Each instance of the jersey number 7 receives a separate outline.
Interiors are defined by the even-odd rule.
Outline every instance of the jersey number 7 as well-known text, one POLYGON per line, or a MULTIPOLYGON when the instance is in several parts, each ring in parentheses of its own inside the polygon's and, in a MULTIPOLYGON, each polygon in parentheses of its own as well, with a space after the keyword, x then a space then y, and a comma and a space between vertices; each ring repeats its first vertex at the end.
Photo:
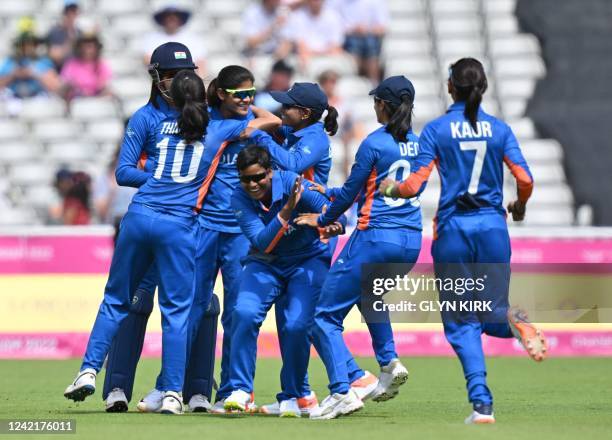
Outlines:
POLYGON ((487 141, 466 141, 464 142, 459 142, 460 149, 463 151, 468 151, 475 150, 476 152, 469 185, 468 190, 469 194, 477 194, 479 184, 487 149, 487 141))

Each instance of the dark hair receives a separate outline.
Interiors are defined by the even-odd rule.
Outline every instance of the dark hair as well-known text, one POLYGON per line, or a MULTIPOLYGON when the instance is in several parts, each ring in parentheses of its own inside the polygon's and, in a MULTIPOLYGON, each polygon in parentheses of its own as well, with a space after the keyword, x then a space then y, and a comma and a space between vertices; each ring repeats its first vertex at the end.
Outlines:
POLYGON ((386 127, 386 131, 391 134, 396 141, 405 141, 408 133, 411 129, 412 125, 413 97, 407 93, 401 96, 401 104, 398 106, 388 101, 384 101, 385 107, 389 114, 390 119, 386 127))
POLYGON ((75 199, 81 202, 85 208, 89 211, 90 209, 90 194, 91 178, 87 173, 83 172, 76 172, 72 173, 71 180, 71 185, 66 194, 64 198, 70 198, 75 199))
MULTIPOLYGON (((339 114, 335 107, 328 105, 327 114, 324 120, 324 129, 330 136, 334 136, 338 130, 338 121, 337 121, 339 114)), ((320 110, 311 109, 311 114, 308 120, 308 124, 311 125, 319 121, 321 118, 324 111, 320 110)))
POLYGON ((266 169, 270 169, 272 165, 270 155, 267 148, 257 145, 252 145, 241 150, 237 157, 236 162, 237 169, 241 171, 249 167, 249 166, 257 164, 266 169))
POLYGON ((222 104, 217 94, 218 89, 232 89, 237 87, 244 82, 247 81, 255 82, 254 76, 249 70, 244 67, 236 65, 230 65, 223 68, 218 74, 218 76, 209 83, 207 95, 209 105, 217 108, 222 104))
POLYGON ((188 142, 192 142, 201 139, 205 133, 209 120, 206 103, 206 92, 204 84, 201 78, 192 70, 185 69, 178 72, 171 82, 170 93, 180 114, 178 118, 178 126, 182 137, 188 142))
POLYGON ((482 101, 482 95, 486 92, 488 83, 483 66, 479 61, 473 58, 462 58, 451 65, 449 79, 455 90, 458 100, 466 102, 464 114, 469 121, 472 127, 476 130, 476 126, 478 109, 482 101))

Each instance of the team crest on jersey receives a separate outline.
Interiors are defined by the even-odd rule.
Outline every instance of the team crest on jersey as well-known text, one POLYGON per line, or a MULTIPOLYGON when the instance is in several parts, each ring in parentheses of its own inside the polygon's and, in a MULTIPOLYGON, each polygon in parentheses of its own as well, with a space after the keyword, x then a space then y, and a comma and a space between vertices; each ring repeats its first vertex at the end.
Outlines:
POLYGON ((186 59, 187 57, 186 53, 183 51, 176 51, 178 52, 174 52, 175 59, 186 59))

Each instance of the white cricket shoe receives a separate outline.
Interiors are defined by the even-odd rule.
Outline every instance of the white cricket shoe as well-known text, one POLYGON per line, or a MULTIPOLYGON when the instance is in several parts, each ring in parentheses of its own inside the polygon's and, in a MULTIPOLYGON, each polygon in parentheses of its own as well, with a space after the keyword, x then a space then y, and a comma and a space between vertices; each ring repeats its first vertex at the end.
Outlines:
POLYGON ((493 407, 491 404, 487 404, 480 402, 475 402, 473 405, 473 410, 471 414, 464 420, 465 424, 494 424, 495 420, 493 411, 493 407))
POLYGON ((184 408, 181 394, 177 392, 173 391, 166 391, 163 396, 161 408, 160 408, 159 412, 163 414, 183 414, 184 408))
POLYGON ((316 419, 321 420, 337 418, 342 415, 347 415, 357 411, 363 408, 364 404, 355 391, 351 388, 347 394, 341 394, 335 393, 325 398, 317 408, 310 411, 310 419, 316 419))
POLYGON ((225 408, 224 407, 225 399, 220 399, 213 404, 209 411, 212 414, 225 414, 226 412, 225 408))
POLYGON ((252 394, 246 392, 242 390, 235 390, 225 399, 224 404, 224 408, 226 412, 234 411, 243 412, 247 411, 250 403, 252 403, 252 394))
MULTIPOLYGON (((311 391, 308 395, 297 399, 297 402, 300 409, 301 415, 309 416, 310 411, 318 406, 318 401, 315 392, 311 391)), ((275 402, 267 405, 263 405, 259 408, 259 412, 264 414, 271 415, 280 415, 280 406, 279 402, 275 402)))
POLYGON ((95 390, 96 372, 94 369, 88 368, 79 372, 72 384, 67 387, 64 393, 65 397, 76 402, 84 401, 87 396, 94 394, 95 390))
POLYGON ((108 395, 105 403, 106 405, 106 412, 112 413, 121 412, 128 412, 128 403, 127 399, 123 390, 119 388, 114 388, 108 395))
POLYGON ((201 394, 194 394, 190 399, 188 405, 191 412, 208 412, 212 407, 207 397, 201 394))
POLYGON ((297 418, 301 417, 301 410, 299 406, 296 398, 293 398, 281 401, 279 405, 279 417, 286 418, 297 418))
POLYGON ((376 389, 371 396, 373 401, 380 402, 389 400, 395 397, 399 392, 399 388, 407 381, 409 374, 406 368, 398 358, 392 360, 389 364, 381 368, 378 385, 376 389))
POLYGON ((367 370, 363 376, 351 383, 351 389, 355 391, 360 400, 365 401, 372 397, 378 385, 378 378, 367 370))
POLYGON ((137 405, 137 411, 145 413, 152 413, 157 412, 161 409, 163 396, 164 394, 161 390, 153 389, 146 395, 141 399, 137 405))

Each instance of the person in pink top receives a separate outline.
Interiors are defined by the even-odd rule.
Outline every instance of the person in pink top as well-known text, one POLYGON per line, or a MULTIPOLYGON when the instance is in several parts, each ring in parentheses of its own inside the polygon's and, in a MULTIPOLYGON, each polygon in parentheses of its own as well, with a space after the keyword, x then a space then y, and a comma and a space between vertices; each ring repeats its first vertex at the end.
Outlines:
POLYGON ((108 63, 101 58, 102 45, 96 33, 82 34, 76 41, 75 50, 75 56, 67 61, 64 65, 61 72, 61 77, 66 86, 66 95, 68 99, 78 96, 86 96, 84 97, 109 95, 110 93, 108 86, 112 73, 108 63))

